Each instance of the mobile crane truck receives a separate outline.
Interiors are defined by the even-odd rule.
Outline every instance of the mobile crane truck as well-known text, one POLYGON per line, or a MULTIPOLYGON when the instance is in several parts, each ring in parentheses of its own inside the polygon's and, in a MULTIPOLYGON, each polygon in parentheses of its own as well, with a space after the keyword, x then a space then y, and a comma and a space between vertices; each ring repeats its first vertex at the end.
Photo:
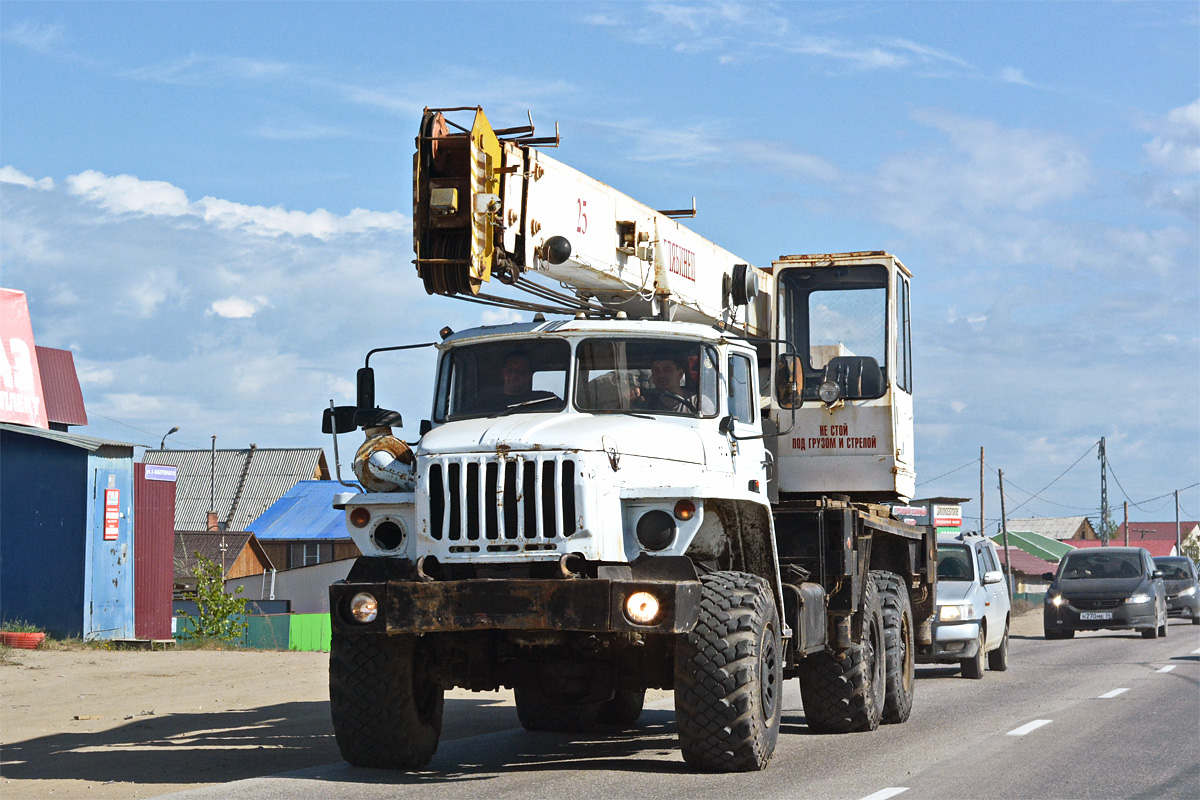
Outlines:
POLYGON ((372 350, 357 375, 357 404, 325 409, 324 432, 365 431, 353 466, 362 488, 334 498, 361 553, 346 579, 331 586, 330 696, 335 738, 346 761, 361 766, 415 770, 429 762, 439 743, 445 689, 513 690, 520 723, 531 731, 586 731, 597 725, 633 726, 640 716, 646 689, 673 689, 680 747, 686 763, 701 771, 757 771, 769 763, 779 734, 784 680, 798 677, 807 723, 816 732, 866 731, 908 719, 913 701, 913 659, 918 643, 928 643, 936 573, 932 529, 900 523, 885 504, 911 498, 915 486, 908 269, 885 252, 784 256, 760 270, 677 223, 695 209, 658 212, 543 154, 559 137, 535 138, 533 125, 494 131, 480 108, 426 110, 414 153, 414 263, 427 292, 536 312, 533 321, 441 333, 432 412, 412 447, 394 435, 400 416, 376 405, 373 355, 402 346, 372 350), (485 293, 492 279, 528 298, 485 293))

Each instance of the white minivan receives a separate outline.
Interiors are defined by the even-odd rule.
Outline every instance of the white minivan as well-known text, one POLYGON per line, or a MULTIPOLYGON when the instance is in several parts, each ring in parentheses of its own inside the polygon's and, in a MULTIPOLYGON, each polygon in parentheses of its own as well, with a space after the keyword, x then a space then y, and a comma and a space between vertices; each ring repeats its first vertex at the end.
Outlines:
POLYGON ((917 663, 960 663, 963 677, 977 679, 983 676, 985 653, 989 669, 999 671, 1007 670, 1010 613, 1011 607, 1009 594, 995 546, 991 540, 975 534, 938 534, 937 563, 936 613, 932 625, 932 644, 919 646, 916 656, 917 663))

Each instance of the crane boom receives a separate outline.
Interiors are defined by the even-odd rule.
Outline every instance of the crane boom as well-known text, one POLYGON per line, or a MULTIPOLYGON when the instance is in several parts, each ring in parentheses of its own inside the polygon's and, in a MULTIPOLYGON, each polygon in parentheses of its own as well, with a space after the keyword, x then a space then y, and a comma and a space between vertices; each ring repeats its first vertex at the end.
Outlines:
POLYGON ((767 274, 674 220, 681 212, 660 212, 538 151, 531 127, 494 131, 481 109, 475 109, 471 129, 449 122, 445 113, 467 109, 426 109, 414 158, 414 245, 417 269, 428 293, 500 300, 482 293, 484 284, 494 278, 563 304, 562 311, 624 312, 633 317, 725 324, 747 335, 763 335, 768 326, 769 298, 757 288, 768 281, 767 274), (560 283, 571 294, 555 296, 553 290, 528 280, 527 273, 560 283))

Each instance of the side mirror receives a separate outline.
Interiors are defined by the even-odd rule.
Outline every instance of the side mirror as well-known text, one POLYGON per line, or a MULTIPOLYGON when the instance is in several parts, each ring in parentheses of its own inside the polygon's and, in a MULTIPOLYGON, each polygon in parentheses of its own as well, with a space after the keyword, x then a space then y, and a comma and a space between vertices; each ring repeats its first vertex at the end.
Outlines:
POLYGON ((326 434, 335 433, 346 433, 355 430, 355 416, 357 409, 353 406, 339 406, 324 409, 322 420, 322 433, 326 434))
POLYGON ((1041 577, 1046 580, 1053 582, 1055 578, 1055 574, 1051 572, 1044 572, 1041 577))
POLYGON ((374 372, 372 368, 368 367, 364 367, 357 370, 357 407, 362 410, 374 409, 376 405, 375 398, 375 387, 374 372))
POLYGON ((992 570, 984 573, 982 581, 984 585, 988 585, 1003 582, 1004 578, 1003 572, 999 570, 992 570))
POLYGON ((422 419, 419 425, 419 435, 424 436, 432 430, 432 425, 431 421, 427 419, 422 419))
POLYGON ((775 377, 776 398, 781 408, 796 408, 800 406, 802 401, 801 385, 803 381, 803 371, 800 357, 795 355, 783 355, 778 358, 775 377))
POLYGON ((1159 579, 1163 577, 1163 573, 1161 570, 1155 569, 1151 574, 1152 579, 1159 579))
POLYGON ((378 408, 357 408, 354 415, 354 421, 356 425, 364 428, 386 427, 397 428, 403 426, 402 418, 399 412, 378 408))
POLYGON ((725 435, 729 435, 732 433, 734 424, 734 418, 731 416, 724 416, 719 422, 719 431, 725 435))

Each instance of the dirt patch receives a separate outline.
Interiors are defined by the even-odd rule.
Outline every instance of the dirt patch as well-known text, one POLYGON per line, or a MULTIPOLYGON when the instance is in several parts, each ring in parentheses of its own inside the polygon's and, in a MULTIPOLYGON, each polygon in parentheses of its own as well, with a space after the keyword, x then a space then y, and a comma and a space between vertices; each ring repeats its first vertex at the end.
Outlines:
MULTIPOLYGON (((329 717, 327 653, 225 650, 109 651, 82 648, 5 652, 0 671, 0 795, 7 800, 42 798, 142 798, 196 787, 340 761, 329 717)), ((510 693, 473 693, 457 690, 447 694, 444 740, 517 727, 510 693)))

